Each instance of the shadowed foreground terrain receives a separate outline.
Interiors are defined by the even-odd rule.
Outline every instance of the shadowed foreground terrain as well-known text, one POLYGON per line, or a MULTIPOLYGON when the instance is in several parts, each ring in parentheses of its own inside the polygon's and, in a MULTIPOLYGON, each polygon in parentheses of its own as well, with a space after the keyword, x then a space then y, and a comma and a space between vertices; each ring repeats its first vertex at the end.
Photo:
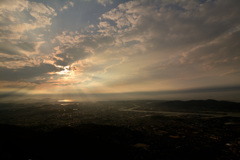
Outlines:
POLYGON ((40 159, 98 159, 102 158, 107 159, 191 159, 240 159, 240 108, 239 103, 214 101, 215 100, 207 100, 205 101, 128 101, 83 103, 66 103, 46 104, 42 103, 30 104, 1 104, 0 113, 0 131, 1 129, 0 159, 40 159))

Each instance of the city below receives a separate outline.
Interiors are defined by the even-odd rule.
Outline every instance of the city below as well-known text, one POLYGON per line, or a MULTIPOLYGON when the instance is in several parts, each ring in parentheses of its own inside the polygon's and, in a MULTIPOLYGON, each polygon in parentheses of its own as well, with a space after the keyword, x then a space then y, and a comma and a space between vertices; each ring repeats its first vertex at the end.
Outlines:
POLYGON ((93 159, 97 158, 112 159, 193 159, 217 159, 223 160, 240 158, 240 104, 235 102, 208 100, 176 101, 143 100, 139 101, 110 101, 88 102, 72 102, 69 100, 62 100, 55 103, 28 103, 24 104, 8 103, 1 103, 0 107, 1 151, 1 159, 61 159, 93 159))

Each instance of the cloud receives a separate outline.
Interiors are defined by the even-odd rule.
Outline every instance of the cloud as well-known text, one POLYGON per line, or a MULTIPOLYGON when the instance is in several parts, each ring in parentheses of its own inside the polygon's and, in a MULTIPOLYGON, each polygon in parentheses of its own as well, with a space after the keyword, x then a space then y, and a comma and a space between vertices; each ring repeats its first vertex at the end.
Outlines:
POLYGON ((0 3, 1 13, 0 11, 1 15, 4 11, 5 13, 5 10, 12 11, 18 11, 20 12, 24 10, 28 5, 28 1, 24 0, 20 1, 14 0, 10 1, 6 0, 2 0, 0 3))
POLYGON ((0 80, 15 81, 31 81, 30 79, 34 80, 34 78, 39 77, 40 77, 47 74, 47 73, 52 72, 60 71, 62 70, 50 64, 47 64, 43 63, 37 66, 30 67, 26 66, 19 69, 10 69, 2 67, 0 67, 0 80))
POLYGON ((112 26, 106 26, 104 31, 108 32, 111 27, 115 27, 118 33, 123 33, 118 35, 124 43, 129 40, 140 40, 145 43, 150 51, 159 50, 172 51, 174 52, 179 51, 183 51, 203 42, 210 41, 228 30, 230 26, 234 26, 238 24, 237 17, 238 13, 233 1, 227 3, 221 0, 222 1, 217 1, 201 3, 194 1, 189 2, 183 1, 178 1, 174 2, 170 1, 149 1, 151 2, 143 1, 132 1, 122 4, 106 13, 102 15, 100 24, 108 22, 109 20, 113 21, 112 26), (231 6, 235 8, 234 10, 223 11, 222 9, 225 5, 231 6))
POLYGON ((55 37, 52 41, 52 43, 56 43, 56 44, 68 46, 72 46, 81 42, 83 42, 86 37, 86 35, 82 34, 81 35, 78 31, 72 32, 73 31, 67 32, 68 31, 63 31, 63 32, 55 37))
POLYGON ((100 33, 104 36, 110 36, 116 34, 117 32, 116 28, 108 23, 109 22, 103 21, 105 22, 100 22, 98 25, 99 30, 97 31, 100 33))
MULTIPOLYGON (((0 58, 0 64, 7 80, 13 80, 15 68, 18 80, 42 78, 47 78, 42 82, 57 85, 73 84, 92 91, 97 90, 107 92, 117 91, 122 92, 162 90, 191 88, 195 86, 204 87, 218 85, 239 84, 239 64, 239 28, 240 2, 236 0, 224 0, 202 1, 195 0, 189 1, 182 0, 172 1, 165 0, 155 1, 140 0, 121 2, 118 6, 110 5, 114 1, 97 1, 105 7, 101 7, 94 13, 98 20, 88 16, 77 18, 79 22, 73 21, 64 12, 60 13, 64 18, 58 17, 64 24, 67 17, 70 23, 59 28, 57 21, 52 19, 58 15, 53 8, 45 4, 22 0, 24 1, 0 1, 2 7, 1 11, 2 15, 1 20, 3 24, 0 28, 1 35, 0 58), (58 76, 54 75, 48 80, 49 74, 40 69, 46 63, 53 67, 51 72, 58 72, 58 76), (33 67, 40 73, 41 78, 31 72, 33 67), (75 25, 87 21, 86 27, 75 25), (31 76, 27 77, 23 70, 29 71, 31 76), (58 69, 65 69, 61 73, 58 69)), ((61 11, 81 4, 81 1, 75 4, 69 1, 62 5, 61 11)), ((80 13, 92 14, 92 11, 85 10, 80 13)), ((100 6, 92 1, 88 5, 100 6)), ((54 6, 50 1, 48 5, 54 6)))
MULTIPOLYGON (((109 75, 118 73, 120 82, 129 88, 129 86, 142 87, 142 89, 151 88, 151 82, 158 89, 162 88, 162 84, 174 87, 191 87, 191 85, 215 85, 216 79, 227 73, 231 74, 231 81, 224 77, 218 84, 223 84, 232 83, 237 84, 238 77, 239 59, 238 53, 239 49, 239 25, 238 14, 240 14, 239 9, 236 5, 238 2, 233 0, 228 2, 221 0, 216 1, 132 1, 121 4, 117 7, 103 14, 100 18, 97 31, 104 37, 110 35, 114 38, 113 45, 108 47, 108 59, 109 63, 113 57, 128 57, 126 62, 119 66, 115 66, 109 71, 109 75), (228 6, 225 11, 223 6, 228 6), (144 88, 143 83, 148 85, 144 88)), ((103 83, 112 87, 117 86, 116 79, 113 79, 103 83)))
MULTIPOLYGON (((106 35, 99 34, 89 35, 85 33, 73 32, 67 32, 65 31, 61 34, 56 36, 52 41, 56 45, 54 54, 55 58, 54 59, 57 65, 65 66, 70 65, 80 60, 83 60, 92 56, 95 54, 100 54, 99 51, 104 50, 110 45, 111 46, 115 39, 108 34, 106 35)), ((108 24, 102 24, 104 26, 108 24)))
POLYGON ((8 68, 20 68, 26 66, 30 66, 39 65, 43 60, 42 61, 43 56, 39 56, 39 46, 43 43, 42 41, 36 42, 21 41, 13 42, 9 41, 5 41, 5 42, 0 43, 0 58, 1 56, 0 65, 1 66, 8 68))
POLYGON ((75 62, 79 60, 84 59, 88 56, 92 54, 86 51, 85 50, 85 49, 80 46, 73 46, 75 47, 63 49, 62 53, 57 54, 56 57, 60 58, 61 59, 56 59, 56 65, 66 66, 70 65, 75 62))
MULTIPOLYGON (((115 22, 116 25, 111 27, 116 27, 120 33, 123 32, 129 32, 132 27, 133 29, 136 25, 136 24, 140 17, 141 11, 139 12, 134 11, 140 4, 140 2, 136 1, 131 1, 124 4, 120 4, 118 7, 113 9, 108 12, 104 13, 99 19, 103 21, 99 23, 101 24, 107 23, 107 22, 103 20, 110 20, 114 22, 115 22)), ((102 26, 108 28, 109 28, 109 24, 108 26, 102 26)))
POLYGON ((42 4, 43 3, 32 2, 25 0, 19 1, 13 0, 11 1, 1 1, 0 9, 1 19, 2 24, 0 27, 1 38, 0 43, 0 53, 1 57, 6 61, 0 61, 0 66, 8 68, 14 68, 14 67, 18 68, 26 66, 30 66, 39 65, 42 60, 38 59, 36 55, 40 54, 39 48, 45 41, 42 37, 37 34, 40 32, 46 32, 45 30, 52 24, 51 19, 57 15, 55 11, 52 7, 42 4))
POLYGON ((31 2, 24 0, 20 1, 15 0, 11 1, 3 1, 0 7, 2 16, 1 20, 3 24, 0 28, 1 33, 3 33, 1 36, 1 41, 6 40, 17 40, 24 36, 24 32, 28 32, 39 28, 45 28, 50 25, 51 25, 51 21, 52 17, 56 16, 56 13, 54 9, 41 3, 31 2))
POLYGON ((113 4, 113 1, 111 0, 97 0, 98 3, 104 6, 106 6, 108 4, 113 4))
POLYGON ((18 51, 18 47, 12 46, 12 44, 10 43, 4 42, 6 43, 1 43, 0 46, 0 52, 4 54, 14 55, 18 55, 21 53, 18 51))
POLYGON ((1 80, 5 79, 8 80, 14 80, 14 76, 16 76, 16 80, 28 77, 25 71, 29 71, 29 77, 35 76, 31 68, 38 68, 35 70, 41 74, 38 75, 43 75, 42 72, 47 64, 46 65, 42 63, 43 61, 39 48, 45 41, 43 38, 44 34, 38 34, 41 33, 46 33, 52 23, 51 21, 57 14, 53 8, 49 6, 42 3, 33 2, 25 0, 18 1, 16 0, 10 1, 0 1, 0 8, 1 20, 2 24, 0 27, 1 38, 0 43, 0 58, 1 56, 0 64, 2 73, 1 80), (39 69, 43 66, 43 70, 39 69))
POLYGON ((231 31, 224 34, 211 41, 189 51, 190 52, 185 52, 181 59, 180 60, 181 63, 185 65, 192 65, 199 66, 199 70, 210 71, 214 71, 219 74, 221 74, 221 72, 228 72, 229 70, 233 70, 240 71, 239 69, 240 65, 238 61, 240 58, 239 53, 238 55, 240 48, 239 44, 240 38, 240 31, 235 29, 234 33, 231 31))
POLYGON ((80 60, 82 60, 86 58, 92 54, 90 50, 96 46, 97 45, 89 36, 82 34, 81 34, 78 32, 69 32, 64 31, 62 34, 56 36, 52 41, 55 45, 58 45, 55 47, 54 60, 56 65, 67 66, 68 66, 80 60))
POLYGON ((74 7, 74 2, 69 1, 67 2, 66 2, 64 6, 61 8, 60 7, 60 11, 66 10, 70 7, 74 7))

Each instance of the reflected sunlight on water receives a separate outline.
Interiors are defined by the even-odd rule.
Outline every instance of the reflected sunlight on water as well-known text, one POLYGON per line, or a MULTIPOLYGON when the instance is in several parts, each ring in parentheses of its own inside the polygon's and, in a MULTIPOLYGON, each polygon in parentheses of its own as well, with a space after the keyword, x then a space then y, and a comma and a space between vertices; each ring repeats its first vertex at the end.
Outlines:
POLYGON ((65 102, 67 103, 68 102, 73 102, 73 100, 65 99, 61 100, 58 100, 58 102, 62 102, 60 103, 65 102))

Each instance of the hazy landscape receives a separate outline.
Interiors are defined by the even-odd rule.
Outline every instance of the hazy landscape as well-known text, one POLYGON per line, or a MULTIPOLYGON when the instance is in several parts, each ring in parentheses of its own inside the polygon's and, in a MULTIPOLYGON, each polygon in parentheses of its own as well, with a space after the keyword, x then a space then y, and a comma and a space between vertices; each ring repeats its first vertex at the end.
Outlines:
POLYGON ((219 159, 223 160, 240 159, 240 103, 210 100, 175 101, 141 100, 143 101, 106 101, 73 103, 75 102, 41 103, 20 104, 2 103, 0 107, 1 148, 1 159, 90 159, 94 158, 115 159, 219 159))
POLYGON ((82 159, 123 160, 240 160, 240 13, 240 0, 0 0, 0 156, 0 160, 77 160, 82 159))

